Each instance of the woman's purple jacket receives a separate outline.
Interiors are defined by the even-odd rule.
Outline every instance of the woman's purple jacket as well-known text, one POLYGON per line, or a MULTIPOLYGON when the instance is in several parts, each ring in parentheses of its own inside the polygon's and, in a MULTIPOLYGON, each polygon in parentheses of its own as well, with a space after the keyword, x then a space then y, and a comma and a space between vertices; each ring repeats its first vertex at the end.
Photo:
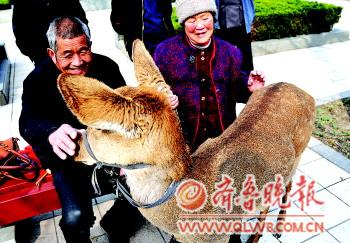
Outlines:
MULTIPOLYGON (((158 45, 153 57, 155 61, 166 81, 171 87, 171 90, 179 97, 179 105, 177 109, 179 114, 184 135, 187 143, 192 144, 193 139, 198 131, 200 112, 200 81, 197 74, 197 69, 195 64, 196 52, 200 51, 189 44, 184 34, 179 34, 162 42, 158 45)), ((247 87, 248 74, 241 71, 242 55, 238 48, 219 38, 213 37, 212 42, 214 46, 213 54, 210 60, 210 74, 214 83, 222 131, 229 126, 236 118, 236 103, 246 103, 251 94, 247 87)))

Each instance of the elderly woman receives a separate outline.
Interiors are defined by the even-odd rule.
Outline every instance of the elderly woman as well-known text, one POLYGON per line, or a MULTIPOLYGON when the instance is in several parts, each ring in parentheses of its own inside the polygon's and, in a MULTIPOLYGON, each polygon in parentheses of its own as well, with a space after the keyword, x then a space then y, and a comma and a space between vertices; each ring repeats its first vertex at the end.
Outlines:
POLYGON ((264 76, 261 72, 253 71, 249 74, 245 73, 241 68, 242 56, 238 48, 218 38, 213 36, 214 26, 214 17, 217 11, 214 0, 178 0, 176 9, 178 18, 184 29, 183 33, 162 42, 158 45, 154 55, 154 59, 165 79, 171 87, 179 102, 178 110, 185 138, 193 151, 208 138, 220 135, 236 118, 236 112, 235 107, 236 103, 245 103, 254 90, 264 86, 264 76))

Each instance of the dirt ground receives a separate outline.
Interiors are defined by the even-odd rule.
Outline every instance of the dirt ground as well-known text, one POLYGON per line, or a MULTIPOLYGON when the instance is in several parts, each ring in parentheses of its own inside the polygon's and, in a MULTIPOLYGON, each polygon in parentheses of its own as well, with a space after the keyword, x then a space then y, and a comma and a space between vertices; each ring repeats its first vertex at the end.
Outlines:
POLYGON ((350 159, 350 97, 339 100, 317 107, 317 113, 315 123, 315 127, 313 133, 313 135, 324 143, 341 153, 350 159))

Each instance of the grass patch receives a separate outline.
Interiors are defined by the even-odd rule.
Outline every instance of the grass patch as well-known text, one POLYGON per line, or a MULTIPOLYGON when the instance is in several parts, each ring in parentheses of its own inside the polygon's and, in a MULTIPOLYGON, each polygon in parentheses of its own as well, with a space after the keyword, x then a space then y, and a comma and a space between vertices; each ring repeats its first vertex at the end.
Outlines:
POLYGON ((315 127, 313 132, 313 136, 317 138, 321 141, 344 155, 350 159, 350 98, 346 98, 339 100, 317 107, 316 114, 315 127))

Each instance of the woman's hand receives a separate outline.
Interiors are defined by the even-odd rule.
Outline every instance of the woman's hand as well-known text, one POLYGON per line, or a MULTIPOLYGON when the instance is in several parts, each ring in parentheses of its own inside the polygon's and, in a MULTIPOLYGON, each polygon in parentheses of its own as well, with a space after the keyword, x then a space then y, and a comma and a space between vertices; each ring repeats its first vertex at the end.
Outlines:
POLYGON ((178 98, 179 97, 173 94, 171 95, 168 96, 168 97, 170 105, 172 109, 176 109, 179 103, 178 98))
POLYGON ((251 70, 248 80, 248 88, 250 92, 252 92, 260 88, 264 87, 265 83, 265 76, 263 72, 258 70, 253 70, 252 72, 251 70))

